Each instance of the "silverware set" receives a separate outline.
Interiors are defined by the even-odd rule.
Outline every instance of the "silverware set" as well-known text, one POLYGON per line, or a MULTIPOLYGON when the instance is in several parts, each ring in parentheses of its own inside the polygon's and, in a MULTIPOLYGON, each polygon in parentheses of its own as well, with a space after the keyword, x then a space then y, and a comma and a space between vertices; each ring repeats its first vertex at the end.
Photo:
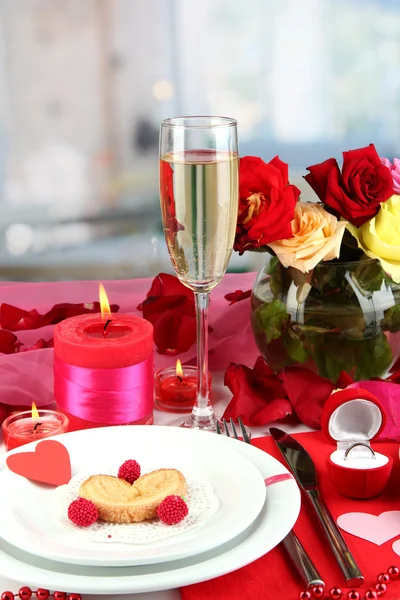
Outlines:
MULTIPOLYGON (((276 428, 271 428, 270 433, 295 479, 311 504, 323 533, 334 556, 344 576, 348 587, 358 587, 362 585, 364 578, 344 539, 324 502, 319 494, 316 469, 310 456, 302 446, 291 436, 276 428)), ((291 531, 282 542, 283 546, 300 576, 307 587, 325 585, 319 573, 297 536, 291 531)), ((218 434, 224 433, 227 437, 239 438, 236 426, 232 419, 228 423, 224 418, 221 423, 217 421, 216 429, 218 434)), ((250 444, 251 433, 239 418, 238 423, 243 441, 250 444)))

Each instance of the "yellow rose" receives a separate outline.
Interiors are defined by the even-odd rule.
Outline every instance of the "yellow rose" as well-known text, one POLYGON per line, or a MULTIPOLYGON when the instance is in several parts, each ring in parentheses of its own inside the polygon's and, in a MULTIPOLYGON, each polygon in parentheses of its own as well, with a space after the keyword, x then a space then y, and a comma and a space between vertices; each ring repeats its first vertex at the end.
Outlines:
POLYGON ((378 214, 373 218, 357 229, 354 225, 348 224, 347 227, 352 234, 357 240, 359 246, 369 257, 379 259, 383 269, 389 274, 396 283, 400 283, 400 195, 394 195, 385 202, 381 204, 378 214))
POLYGON ((282 264, 286 267, 292 266, 304 273, 314 268, 319 262, 333 259, 339 256, 341 243, 347 221, 338 221, 336 217, 329 213, 319 203, 297 202, 295 209, 294 219, 292 223, 293 238, 285 239, 267 244, 276 254, 282 264))

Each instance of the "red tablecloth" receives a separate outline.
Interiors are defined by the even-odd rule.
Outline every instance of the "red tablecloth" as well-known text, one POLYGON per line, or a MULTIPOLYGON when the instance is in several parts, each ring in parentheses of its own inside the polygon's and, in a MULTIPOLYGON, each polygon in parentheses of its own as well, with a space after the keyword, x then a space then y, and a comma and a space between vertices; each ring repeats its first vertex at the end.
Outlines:
MULTIPOLYGON (((186 587, 181 590, 182 600, 295 600, 304 586, 292 566, 282 547, 278 547, 258 560, 237 571, 206 582, 186 587)), ((365 512, 376 515, 389 510, 400 510, 400 478, 399 445, 391 442, 377 444, 380 452, 394 456, 395 465, 388 488, 385 493, 375 499, 362 501, 349 499, 339 495, 333 487, 327 475, 325 465, 326 456, 335 449, 324 438, 322 432, 295 434, 301 444, 308 450, 315 462, 320 482, 321 493, 329 507, 335 519, 342 514, 350 512, 365 512)), ((345 589, 343 577, 325 540, 308 502, 304 500, 300 516, 295 527, 295 531, 326 582, 328 589, 335 585, 345 589)), ((391 565, 400 565, 400 557, 393 552, 392 545, 396 537, 380 546, 345 533, 343 534, 365 578, 365 585, 362 590, 375 586, 377 574, 385 570, 391 565)), ((268 437, 255 439, 252 443, 283 462, 283 461, 272 439, 268 437)), ((384 598, 388 600, 400 599, 400 580, 390 584, 384 598)))

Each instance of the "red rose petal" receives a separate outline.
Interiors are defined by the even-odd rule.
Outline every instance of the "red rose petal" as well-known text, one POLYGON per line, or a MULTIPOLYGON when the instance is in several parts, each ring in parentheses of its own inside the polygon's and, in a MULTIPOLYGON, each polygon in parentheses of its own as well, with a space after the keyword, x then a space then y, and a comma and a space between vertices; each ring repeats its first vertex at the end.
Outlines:
POLYGON ((343 389, 355 382, 354 381, 347 372, 343 371, 340 374, 338 379, 336 383, 336 388, 341 389, 343 389))
POLYGON ((296 414, 302 423, 310 427, 319 429, 321 426, 321 417, 323 406, 335 387, 332 382, 306 369, 299 367, 286 367, 279 376, 283 383, 287 395, 296 414))
POLYGON ((153 281, 146 298, 137 308, 143 312, 143 317, 151 322, 154 328, 154 340, 159 353, 173 355, 187 351, 196 341, 196 317, 194 293, 180 282, 178 278, 161 272, 153 281))
MULTIPOLYGON (((64 303, 55 305, 46 313, 42 315, 35 309, 29 311, 4 303, 0 307, 0 321, 2 329, 10 331, 32 330, 46 326, 55 324, 67 318, 84 314, 95 313, 100 312, 100 306, 99 302, 94 302, 90 304, 78 304, 64 303)), ((110 308, 113 313, 118 312, 120 306, 111 304, 110 308)))
POLYGON ((275 420, 283 419, 292 413, 292 409, 285 396, 285 392, 281 382, 266 364, 263 358, 259 356, 253 370, 243 365, 231 364, 226 371, 224 383, 233 394, 232 399, 225 411, 223 417, 227 419, 241 417, 246 425, 264 425, 275 420))
POLYGON ((251 290, 244 291, 240 290, 235 291, 227 294, 223 297, 228 301, 229 301, 230 305, 232 305, 238 302, 246 299, 251 297, 251 290))
POLYGON ((20 343, 16 335, 11 332, 6 330, 0 329, 0 353, 7 354, 12 354, 19 351, 20 343))
POLYGON ((259 425, 259 426, 278 421, 284 419, 289 416, 292 415, 293 411, 291 404, 288 400, 282 399, 274 400, 254 416, 252 420, 252 424, 256 426, 259 425))

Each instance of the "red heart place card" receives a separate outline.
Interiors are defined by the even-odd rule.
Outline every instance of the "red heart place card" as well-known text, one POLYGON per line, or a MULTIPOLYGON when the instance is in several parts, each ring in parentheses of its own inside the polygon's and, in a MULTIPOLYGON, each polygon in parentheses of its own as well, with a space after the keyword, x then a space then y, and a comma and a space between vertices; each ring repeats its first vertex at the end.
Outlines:
POLYGON ((67 448, 59 442, 54 440, 43 440, 38 443, 33 452, 19 452, 7 457, 6 464, 11 471, 30 480, 57 486, 67 484, 71 478, 71 466, 70 457, 67 448))

